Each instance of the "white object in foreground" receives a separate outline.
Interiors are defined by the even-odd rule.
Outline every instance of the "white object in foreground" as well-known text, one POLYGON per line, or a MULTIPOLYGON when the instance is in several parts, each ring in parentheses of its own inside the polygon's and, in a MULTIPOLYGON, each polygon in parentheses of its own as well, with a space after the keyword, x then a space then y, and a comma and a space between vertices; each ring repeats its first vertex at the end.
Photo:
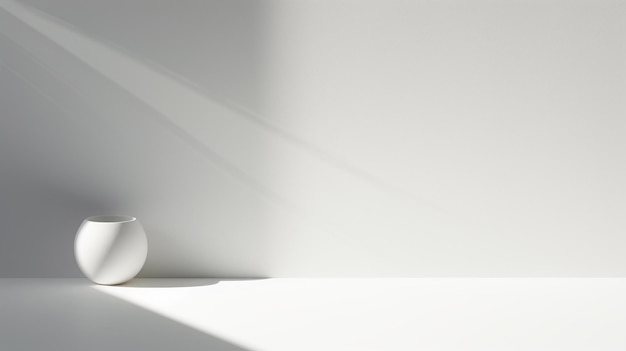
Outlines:
POLYGON ((147 255, 147 240, 145 232, 141 224, 135 217, 125 216, 94 216, 84 220, 78 230, 74 245, 76 261, 80 269, 85 276, 97 284, 110 285, 120 284, 128 281, 135 277, 144 265, 147 255))

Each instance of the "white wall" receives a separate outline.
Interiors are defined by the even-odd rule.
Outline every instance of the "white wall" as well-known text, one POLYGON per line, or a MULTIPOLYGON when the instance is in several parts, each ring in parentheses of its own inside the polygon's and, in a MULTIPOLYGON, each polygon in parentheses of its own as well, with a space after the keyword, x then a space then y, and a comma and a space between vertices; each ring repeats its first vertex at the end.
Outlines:
POLYGON ((626 1, 548 1, 269 0, 154 1, 2 0, 0 4, 0 219, 0 276, 78 276, 72 257, 72 239, 80 220, 91 214, 120 213, 138 216, 148 231, 150 248, 143 276, 626 276, 626 117, 626 1))

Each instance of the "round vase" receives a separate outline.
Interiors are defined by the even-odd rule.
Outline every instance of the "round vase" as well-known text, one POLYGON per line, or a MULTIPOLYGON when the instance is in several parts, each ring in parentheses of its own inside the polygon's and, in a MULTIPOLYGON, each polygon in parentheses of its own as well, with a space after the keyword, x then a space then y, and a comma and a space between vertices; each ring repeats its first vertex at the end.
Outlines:
POLYGON ((85 276, 95 283, 105 285, 114 285, 126 282, 135 277, 144 265, 147 255, 147 238, 143 227, 135 217, 125 216, 95 216, 84 219, 77 232, 74 246, 75 258, 80 269, 85 276))

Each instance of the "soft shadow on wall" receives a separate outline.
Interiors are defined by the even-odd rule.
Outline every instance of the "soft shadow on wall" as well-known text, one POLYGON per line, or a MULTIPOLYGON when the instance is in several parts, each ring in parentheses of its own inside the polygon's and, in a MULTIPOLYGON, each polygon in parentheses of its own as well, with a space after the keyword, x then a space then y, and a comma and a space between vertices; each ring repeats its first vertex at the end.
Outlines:
POLYGON ((624 201, 622 149, 624 79, 615 79, 614 72, 624 69, 623 54, 615 44, 623 34, 620 2, 580 2, 566 6, 555 0, 544 4, 475 2, 329 2, 301 1, 122 2, 30 1, 27 8, 5 0, 13 12, 2 23, 11 69, 27 77, 31 84, 74 116, 76 131, 100 130, 100 135, 74 141, 98 156, 79 163, 70 160, 62 178, 93 192, 94 183, 103 189, 97 195, 118 211, 130 212, 142 219, 151 235, 151 251, 144 275, 380 275, 385 276, 472 275, 622 275, 621 256, 624 201), (91 177, 68 177, 73 166, 91 177), (110 167, 124 158, 124 167, 110 167))
MULTIPOLYGON (((106 68, 112 69, 114 74, 123 75, 128 67, 124 54, 117 54, 104 44, 95 43, 97 55, 113 51, 113 58, 100 56, 94 63, 104 63, 104 69, 84 59, 46 35, 55 32, 35 27, 26 18, 44 20, 36 23, 67 28, 69 41, 78 36, 88 42, 76 29, 34 9, 15 3, 7 4, 25 18, 20 19, 4 11, 0 12, 2 23, 3 73, 12 84, 2 85, 8 92, 4 112, 2 133, 4 169, 13 169, 16 177, 2 179, 4 188, 30 187, 34 184, 24 175, 37 174, 60 189, 68 189, 104 205, 79 212, 70 210, 58 215, 74 222, 61 228, 47 227, 40 218, 51 210, 38 200, 22 210, 33 218, 35 230, 28 232, 7 227, 3 228, 3 248, 10 249, 38 240, 43 235, 60 243, 54 250, 31 246, 21 254, 41 264, 50 263, 50 256, 73 258, 71 242, 60 237, 72 238, 83 217, 95 213, 130 213, 141 219, 149 234, 150 245, 148 261, 142 275, 180 276, 265 275, 264 237, 266 196, 240 172, 206 146, 170 121, 155 101, 142 101, 109 76, 106 68)), ((224 56, 217 73, 239 68, 243 78, 250 78, 255 67, 249 63, 258 61, 254 52, 241 52, 250 45, 237 45, 237 35, 256 42, 255 36, 260 33, 254 20, 257 16, 255 6, 245 7, 248 15, 239 10, 241 1, 207 3, 208 8, 187 9, 191 13, 215 15, 218 29, 212 32, 231 33, 232 42, 224 38, 208 38, 204 35, 195 41, 214 47, 224 56), (251 28, 246 31, 238 32, 227 29, 243 23, 251 28), (234 17, 233 10, 241 19, 231 23, 226 20, 234 17), (246 59, 238 65, 229 58, 246 59)), ((78 274, 76 268, 49 264, 47 271, 28 270, 17 262, 9 260, 3 267, 7 275, 28 276, 65 276, 78 274)), ((201 105, 198 111, 177 101, 180 96, 166 87, 162 98, 200 118, 208 112, 201 105)), ((153 8, 152 17, 142 19, 146 27, 164 26, 159 16, 168 14, 153 8)), ((183 28, 178 38, 165 41, 168 51, 178 42, 185 43, 185 27, 176 22, 175 28, 183 28)), ((88 14, 84 7, 58 3, 56 9, 88 14)), ((248 147, 263 150, 253 136, 243 141, 248 147)), ((138 89, 151 90, 150 82, 137 80, 138 89)), ((157 35, 153 47, 163 47, 164 36, 157 35)), ((99 18, 106 10, 92 8, 91 14, 99 18)), ((9 207, 18 193, 3 199, 9 207)), ((182 57, 196 57, 182 49, 182 57)), ((116 8, 116 4, 90 4, 116 8)), ((185 91, 193 96, 194 90, 188 87, 185 91)), ((11 223, 12 219, 7 217, 5 223, 11 223)), ((120 21, 119 28, 127 28, 120 21)))

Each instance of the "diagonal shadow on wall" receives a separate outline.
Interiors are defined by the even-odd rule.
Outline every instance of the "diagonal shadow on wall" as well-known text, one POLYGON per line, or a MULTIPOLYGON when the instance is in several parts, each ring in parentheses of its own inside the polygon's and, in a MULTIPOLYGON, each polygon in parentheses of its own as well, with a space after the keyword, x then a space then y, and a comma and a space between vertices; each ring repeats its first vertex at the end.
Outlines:
MULTIPOLYGON (((11 90, 6 96, 5 112, 8 118, 2 120, 3 140, 13 152, 4 154, 3 163, 9 168, 13 167, 17 176, 5 181, 6 187, 29 186, 25 180, 20 180, 20 174, 40 174, 62 188, 80 189, 83 197, 98 199, 110 211, 118 213, 132 213, 143 220, 150 237, 150 253, 143 274, 165 276, 247 276, 262 275, 264 270, 263 227, 263 211, 268 193, 223 157, 171 121, 167 114, 124 90, 102 72, 66 51, 34 30, 2 10, 3 26, 0 41, 8 55, 1 57, 4 75, 16 82, 3 87, 11 90), (233 214, 241 212, 247 221, 234 220, 233 214), (211 253, 199 242, 212 242, 211 253), (31 95, 30 103, 18 97, 31 95), (51 124, 51 128, 37 128, 41 125, 51 124)), ((259 33, 252 17, 256 16, 257 8, 244 2, 213 2, 211 7, 189 13, 214 16, 220 29, 229 25, 222 16, 234 10, 249 28, 232 35, 254 38, 254 33, 259 33)), ((46 276, 55 274, 20 270, 20 264, 7 264, 15 271, 9 275, 46 276)), ((258 61, 255 56, 241 50, 250 45, 246 43, 230 48, 250 62, 258 61)), ((21 234, 9 231, 2 236, 35 240, 40 233, 21 234)), ((261 150, 257 140, 246 139, 246 147, 261 150)), ((76 270, 69 274, 66 268, 57 266, 57 274, 76 275, 76 270)), ((221 62, 224 67, 241 67, 243 63, 221 62)), ((31 213, 36 219, 38 210, 45 212, 45 208, 33 206, 31 213)), ((246 78, 254 74, 249 71, 239 72, 246 78)), ((185 28, 184 24, 176 23, 174 28, 185 28)), ((224 46, 226 57, 233 57, 224 46)), ((233 45, 231 40, 220 45, 233 45)), ((151 12, 168 15, 166 11, 151 12)), ((174 102, 183 108, 185 104, 174 102)))
MULTIPOLYGON (((410 238, 417 232, 457 232, 465 223, 420 198, 411 198, 300 140, 251 116, 244 111, 260 109, 265 101, 264 30, 267 25, 267 3, 243 1, 160 3, 142 13, 141 1, 130 4, 110 3, 70 6, 72 1, 49 5, 36 1, 27 2, 35 9, 5 0, 11 13, 4 23, 9 64, 33 90, 45 90, 64 118, 72 119, 63 135, 82 148, 55 153, 57 159, 73 153, 82 163, 66 160, 69 169, 58 177, 84 186, 93 196, 107 199, 118 212, 127 212, 143 220, 151 238, 151 249, 143 276, 269 276, 297 270, 289 256, 310 257, 299 261, 315 272, 337 272, 336 262, 345 263, 345 251, 358 258, 346 270, 366 272, 365 263, 378 270, 385 261, 384 255, 411 261, 415 256, 433 259, 431 252, 418 255, 408 248, 401 253, 378 235, 383 231, 410 238), (188 23, 177 23, 177 7, 182 5, 188 23), (358 243, 340 232, 368 234, 358 243), (318 254, 334 257, 321 269, 318 254), (88 22, 95 12, 108 15, 88 22), (112 26, 106 19, 117 18, 119 26, 112 26), (189 78, 196 71, 200 77, 189 78)), ((433 236, 436 245, 448 245, 444 236, 433 236)), ((49 174, 49 169, 41 170, 35 155, 32 168, 49 174)))

